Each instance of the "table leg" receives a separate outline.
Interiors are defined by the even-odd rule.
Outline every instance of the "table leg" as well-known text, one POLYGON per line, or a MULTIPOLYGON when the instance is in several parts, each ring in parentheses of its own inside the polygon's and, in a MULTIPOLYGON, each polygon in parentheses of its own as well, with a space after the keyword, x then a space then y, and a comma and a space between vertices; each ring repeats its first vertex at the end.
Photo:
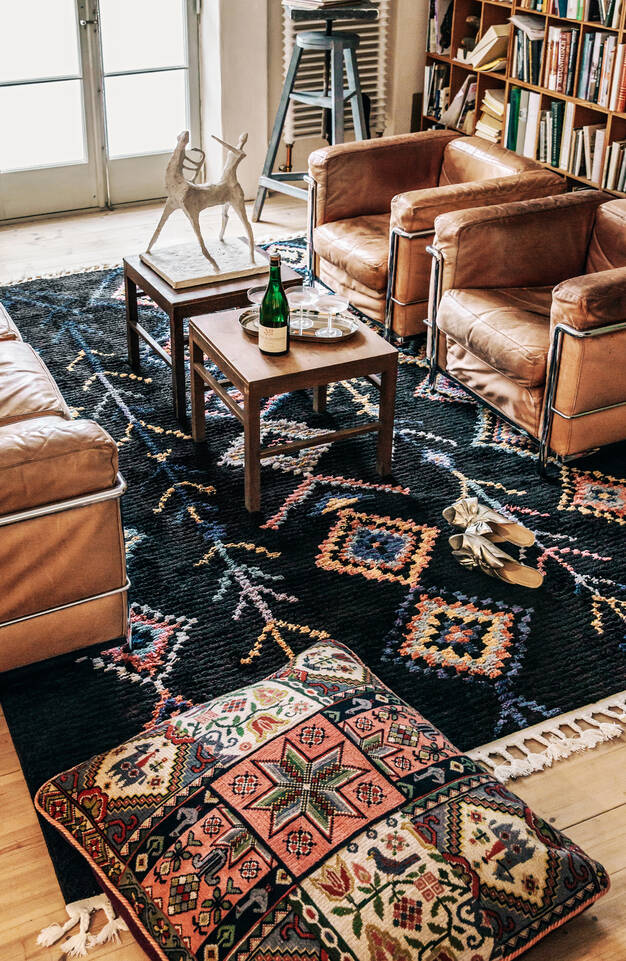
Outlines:
POLYGON ((131 280, 125 272, 124 275, 125 297, 127 337, 128 360, 131 367, 135 372, 139 371, 140 364, 139 337, 136 328, 138 320, 138 312, 137 289, 135 282, 131 280))
POLYGON ((196 366, 204 367, 204 355, 200 346, 190 336, 189 343, 190 352, 191 402, 192 434, 194 443, 202 443, 206 438, 205 386, 204 382, 196 370, 196 366))
POLYGON ((175 416, 181 425, 187 425, 186 399, 185 350, 183 326, 184 322, 182 317, 170 314, 170 340, 172 365, 171 369, 172 377, 172 386, 175 416))
POLYGON ((244 452, 245 458, 244 470, 245 478, 245 504, 248 512, 257 512, 260 508, 260 399, 248 390, 244 396, 244 428, 245 448, 244 452))
POLYGON ((379 419, 380 425, 378 434, 377 457, 377 471, 382 476, 388 476, 391 472, 393 443, 393 433, 397 371, 397 359, 393 358, 396 362, 381 374, 381 379, 379 403, 379 419))
POLYGON ((313 388, 313 408, 316 413, 325 413, 327 409, 327 385, 318 386, 313 388))

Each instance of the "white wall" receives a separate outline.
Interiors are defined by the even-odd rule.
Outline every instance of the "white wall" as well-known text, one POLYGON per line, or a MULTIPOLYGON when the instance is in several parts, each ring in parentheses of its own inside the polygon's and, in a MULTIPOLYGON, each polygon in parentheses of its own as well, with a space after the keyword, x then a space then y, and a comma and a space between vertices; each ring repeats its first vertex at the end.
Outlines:
MULTIPOLYGON (((207 154, 208 177, 219 175, 223 158, 222 148, 210 139, 211 132, 232 143, 244 129, 249 131, 248 156, 240 168, 240 175, 247 197, 254 196, 283 82, 282 0, 203 0, 200 34, 203 146, 207 154)), ((427 7, 427 0, 394 0, 389 58, 389 122, 385 133, 400 133, 409 131, 413 95, 422 88, 427 7)), ((321 140, 302 140, 295 143, 295 169, 305 169, 308 153, 325 143, 321 140)), ((280 148, 277 164, 284 162, 284 147, 280 148)))

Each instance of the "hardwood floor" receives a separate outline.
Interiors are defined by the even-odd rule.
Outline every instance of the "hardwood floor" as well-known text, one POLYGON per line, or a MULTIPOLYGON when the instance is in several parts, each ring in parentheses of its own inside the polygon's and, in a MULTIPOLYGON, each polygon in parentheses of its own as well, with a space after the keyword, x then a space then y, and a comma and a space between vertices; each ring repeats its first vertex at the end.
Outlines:
MULTIPOLYGON (((622 961, 626 956, 626 741, 623 737, 560 762, 553 767, 512 784, 512 788, 540 813, 606 866, 613 882, 608 895, 525 954, 529 961, 622 961)), ((60 961, 59 947, 43 948, 36 944, 37 933, 45 926, 65 919, 64 903, 6 724, 0 711, 0 961, 60 961)), ((159 204, 110 212, 80 215, 0 228, 0 284, 27 276, 119 261, 122 255, 143 249, 157 219, 159 204)), ((282 198, 273 198, 266 210, 264 223, 254 227, 257 238, 279 237, 303 231, 305 218, 304 206, 282 198)), ((88 955, 101 961, 146 961, 147 956, 127 933, 120 945, 98 948, 88 955)), ((187 224, 172 219, 170 232, 163 242, 178 242, 189 239, 187 224)), ((206 215, 205 230, 214 229, 216 222, 206 215)))

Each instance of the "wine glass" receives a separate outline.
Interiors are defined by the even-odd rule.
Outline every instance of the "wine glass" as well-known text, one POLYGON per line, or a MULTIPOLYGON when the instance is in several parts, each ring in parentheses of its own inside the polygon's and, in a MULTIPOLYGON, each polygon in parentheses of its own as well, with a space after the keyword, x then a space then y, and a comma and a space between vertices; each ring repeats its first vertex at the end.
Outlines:
POLYGON ((297 322, 300 334, 304 330, 313 327, 313 319, 303 316, 303 309, 306 307, 311 307, 316 304, 318 297, 316 289, 310 286, 303 285, 287 289, 287 297, 290 307, 299 308, 299 313, 297 322))
POLYGON ((248 300, 253 304, 260 306, 263 300, 266 291, 266 287, 261 285, 257 285, 248 289, 247 294, 248 300))
POLYGON ((335 294, 328 294, 319 297, 317 303, 318 311, 328 313, 328 322, 326 327, 316 330, 316 336, 332 338, 342 336, 341 330, 333 327, 333 317, 341 313, 347 309, 349 305, 347 299, 335 294))

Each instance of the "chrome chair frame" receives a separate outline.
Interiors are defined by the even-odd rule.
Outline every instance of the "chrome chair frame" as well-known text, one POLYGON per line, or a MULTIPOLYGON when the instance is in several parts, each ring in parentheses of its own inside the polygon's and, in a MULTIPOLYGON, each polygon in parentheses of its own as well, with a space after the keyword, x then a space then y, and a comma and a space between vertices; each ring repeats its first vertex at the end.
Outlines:
MULTIPOLYGON (((0 527, 3 527, 67 511, 86 507, 113 499, 120 499, 127 489, 127 483, 118 471, 116 478, 116 482, 114 486, 105 490, 83 495, 9 514, 0 517, 0 527)), ((127 591, 130 586, 130 581, 127 575, 125 583, 120 587, 94 595, 41 611, 37 611, 27 615, 0 622, 0 630, 7 627, 39 617, 57 612, 127 591)))
MULTIPOLYGON (((582 331, 565 324, 557 324, 553 331, 541 429, 538 439, 450 373, 440 368, 438 364, 438 337, 437 314, 442 295, 442 274, 443 254, 436 246, 428 245, 427 250, 433 258, 433 302, 431 316, 428 322, 430 328, 431 344, 429 359, 429 385, 431 392, 435 392, 437 376, 441 373, 484 406, 530 440, 538 449, 538 474, 544 478, 547 473, 547 463, 550 453, 550 440, 555 415, 567 420, 572 420, 624 406, 626 401, 591 409, 568 415, 558 409, 555 405, 559 377, 563 338, 567 335, 579 339, 591 338, 626 330, 626 321, 582 331)), ((579 459, 595 449, 556 459, 566 462, 579 459)))

